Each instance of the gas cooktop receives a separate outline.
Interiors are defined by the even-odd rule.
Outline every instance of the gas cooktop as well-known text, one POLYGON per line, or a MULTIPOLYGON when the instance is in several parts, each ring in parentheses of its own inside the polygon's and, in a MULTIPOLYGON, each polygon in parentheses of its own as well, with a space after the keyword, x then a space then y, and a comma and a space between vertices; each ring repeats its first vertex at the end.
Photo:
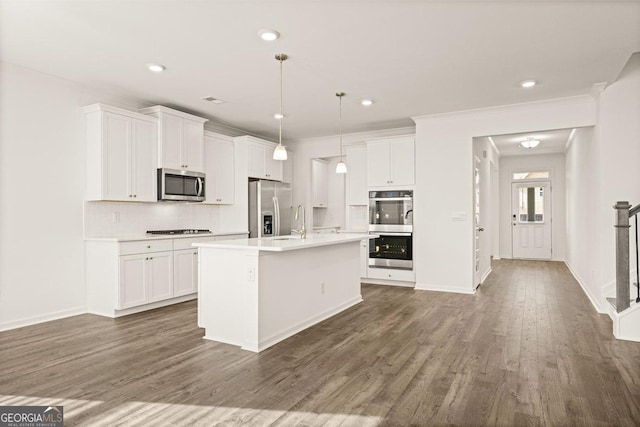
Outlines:
POLYGON ((206 229, 178 229, 174 230, 150 230, 146 232, 147 234, 158 235, 181 235, 190 234, 188 235, 195 234, 211 234, 212 232, 206 229))

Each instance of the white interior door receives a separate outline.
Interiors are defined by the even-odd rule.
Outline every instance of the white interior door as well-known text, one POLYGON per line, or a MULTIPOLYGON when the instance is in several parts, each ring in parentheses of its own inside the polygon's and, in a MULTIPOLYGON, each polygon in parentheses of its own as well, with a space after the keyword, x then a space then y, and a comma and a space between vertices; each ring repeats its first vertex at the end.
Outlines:
POLYGON ((551 233, 551 187, 549 182, 518 182, 512 184, 512 257, 527 259, 551 259, 552 250, 551 233))
POLYGON ((480 285, 482 272, 480 271, 481 244, 480 240, 482 231, 484 231, 480 224, 480 194, 481 190, 480 181, 480 168, 481 164, 479 158, 475 157, 474 164, 474 285, 476 288, 480 285))

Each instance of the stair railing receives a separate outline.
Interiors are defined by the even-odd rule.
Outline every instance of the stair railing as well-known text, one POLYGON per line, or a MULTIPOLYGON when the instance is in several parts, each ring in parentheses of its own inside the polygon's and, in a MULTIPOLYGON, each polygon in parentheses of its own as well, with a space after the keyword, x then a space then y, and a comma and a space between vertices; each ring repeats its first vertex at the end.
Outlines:
POLYGON ((629 239, 630 217, 634 217, 635 223, 635 244, 636 278, 637 297, 635 302, 640 302, 640 262, 638 254, 638 215, 640 212, 640 204, 633 207, 626 201, 618 201, 614 206, 616 213, 616 222, 615 226, 616 232, 616 289, 615 308, 618 313, 630 307, 629 248, 629 239))

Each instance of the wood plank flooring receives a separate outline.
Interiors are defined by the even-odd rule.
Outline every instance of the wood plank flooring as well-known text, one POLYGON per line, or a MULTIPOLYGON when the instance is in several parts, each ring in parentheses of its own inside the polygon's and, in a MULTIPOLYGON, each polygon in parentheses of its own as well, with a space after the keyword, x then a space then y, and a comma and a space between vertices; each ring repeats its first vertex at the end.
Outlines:
POLYGON ((475 295, 460 295, 363 284, 364 302, 257 355, 229 345, 202 340, 203 331, 196 326, 196 304, 190 302, 114 320, 91 315, 83 315, 0 333, 0 405, 65 405, 65 426, 163 425, 336 426, 426 426, 519 425, 640 426, 640 344, 614 340, 610 318, 597 314, 563 263, 501 260, 493 263, 493 272, 475 295))

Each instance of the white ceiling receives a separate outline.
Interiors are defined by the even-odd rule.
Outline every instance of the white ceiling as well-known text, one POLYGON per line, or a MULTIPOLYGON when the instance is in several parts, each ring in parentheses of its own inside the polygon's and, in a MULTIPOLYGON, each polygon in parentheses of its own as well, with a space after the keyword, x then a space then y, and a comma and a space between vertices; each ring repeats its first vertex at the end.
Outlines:
POLYGON ((525 133, 502 135, 493 136, 491 137, 497 148, 501 156, 530 155, 541 154, 564 153, 566 145, 573 129, 559 129, 561 130, 542 131, 525 133), (538 139, 540 143, 536 148, 528 149, 521 147, 519 143, 528 138, 538 139))
POLYGON ((335 91, 347 92, 343 102, 344 132, 411 126, 413 116, 587 94, 594 83, 614 81, 632 52, 640 51, 640 2, 450 1, 328 0, 265 1, 254 0, 184 1, 20 1, 0 2, 0 59, 151 105, 162 104, 206 116, 211 120, 270 137, 277 135, 277 122, 272 115, 278 108, 278 64, 273 55, 282 52, 291 57, 284 64, 284 139, 335 135, 338 130, 338 104, 335 91), (262 28, 277 29, 283 36, 275 42, 263 42, 256 34, 262 28), (153 61, 168 67, 163 74, 151 74, 144 66, 153 61), (517 83, 531 77, 541 83, 533 89, 522 90, 517 83), (207 95, 228 101, 220 106, 200 100, 207 95), (358 103, 364 97, 372 98, 376 104, 366 109, 358 103))

